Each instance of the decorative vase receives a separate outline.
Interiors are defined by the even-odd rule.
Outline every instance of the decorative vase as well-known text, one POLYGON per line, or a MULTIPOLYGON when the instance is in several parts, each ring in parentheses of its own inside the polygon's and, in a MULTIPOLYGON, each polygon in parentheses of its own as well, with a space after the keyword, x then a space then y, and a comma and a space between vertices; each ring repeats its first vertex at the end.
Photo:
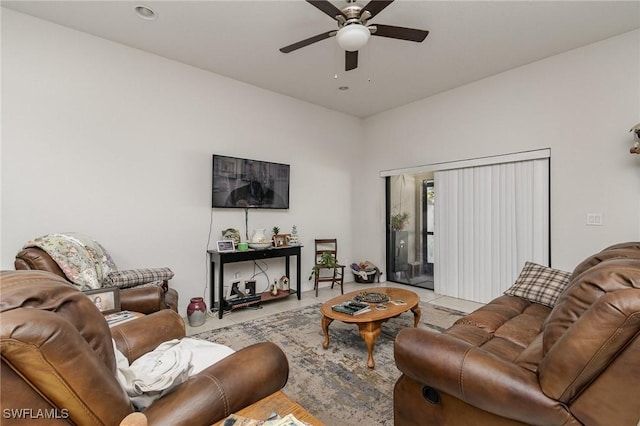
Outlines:
POLYGON ((270 241, 267 238, 265 233, 266 229, 262 228, 263 229, 258 229, 254 230, 254 232, 252 236, 251 242, 256 243, 266 243, 270 241))
POLYGON ((202 297, 195 297, 190 299, 190 303, 187 308, 187 313, 188 321, 190 326, 195 327, 202 325, 206 319, 206 315, 207 307, 202 297))

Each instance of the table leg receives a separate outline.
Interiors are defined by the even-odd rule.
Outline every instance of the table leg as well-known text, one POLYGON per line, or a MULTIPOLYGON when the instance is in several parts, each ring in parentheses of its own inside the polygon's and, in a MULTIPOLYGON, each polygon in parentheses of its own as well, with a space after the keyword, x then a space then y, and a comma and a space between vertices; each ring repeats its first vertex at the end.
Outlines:
POLYGON ((367 366, 372 370, 375 366, 375 362, 373 356, 373 350, 376 342, 378 338, 381 333, 381 325, 383 321, 376 321, 369 323, 362 323, 358 324, 360 334, 364 341, 367 347, 368 355, 367 366))
POLYGON ((298 246, 298 248, 296 256, 296 281, 297 299, 301 301, 301 274, 302 276, 301 267, 301 250, 298 246))
POLYGON ((210 297, 209 310, 212 311, 215 309, 215 272, 214 274, 215 268, 215 263, 212 256, 210 256, 210 279, 209 283, 210 291, 210 297))
POLYGON ((333 321, 334 320, 323 315, 322 320, 322 328, 325 338, 324 342, 323 343, 323 349, 327 349, 329 345, 329 334, 328 330, 329 326, 333 321))
POLYGON ((289 278, 289 280, 291 280, 290 269, 290 256, 287 255, 285 258, 285 276, 289 278))
POLYGON ((414 328, 417 328, 421 318, 421 309, 417 303, 411 310, 414 315, 414 328))
MULTIPOLYGON (((224 263, 222 260, 219 265, 219 272, 218 285, 219 289, 218 300, 218 318, 222 320, 224 308, 224 263)), ((211 273, 213 274, 214 272, 212 269, 211 273)))

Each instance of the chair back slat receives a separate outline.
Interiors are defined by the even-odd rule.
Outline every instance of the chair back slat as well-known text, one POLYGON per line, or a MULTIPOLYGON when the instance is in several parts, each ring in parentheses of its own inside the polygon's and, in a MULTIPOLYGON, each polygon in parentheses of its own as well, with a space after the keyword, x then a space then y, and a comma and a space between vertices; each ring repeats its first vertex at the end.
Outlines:
POLYGON ((318 262, 323 253, 327 252, 331 253, 337 260, 337 239, 333 238, 334 239, 315 239, 315 249, 316 263, 318 262))

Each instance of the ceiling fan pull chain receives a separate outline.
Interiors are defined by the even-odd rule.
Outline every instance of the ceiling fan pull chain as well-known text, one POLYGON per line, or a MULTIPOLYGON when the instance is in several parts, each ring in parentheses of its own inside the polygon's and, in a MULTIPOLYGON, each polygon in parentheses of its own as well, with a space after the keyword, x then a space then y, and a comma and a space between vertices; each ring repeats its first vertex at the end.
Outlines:
POLYGON ((338 74, 340 67, 340 50, 336 43, 336 45, 334 49, 334 79, 337 80, 338 78, 338 74))
POLYGON ((371 62, 371 50, 370 46, 366 46, 366 50, 367 50, 366 54, 367 58, 367 69, 368 79, 368 83, 371 83, 371 69, 372 71, 371 62))

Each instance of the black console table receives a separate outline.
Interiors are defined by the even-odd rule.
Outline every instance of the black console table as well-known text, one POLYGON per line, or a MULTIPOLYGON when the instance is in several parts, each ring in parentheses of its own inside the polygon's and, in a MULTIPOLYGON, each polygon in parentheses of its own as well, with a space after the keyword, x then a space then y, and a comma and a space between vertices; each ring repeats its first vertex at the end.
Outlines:
POLYGON ((224 264, 265 259, 283 257, 285 258, 285 275, 290 278, 290 256, 296 256, 296 291, 298 300, 301 300, 301 250, 302 246, 288 246, 286 247, 272 248, 261 250, 238 251, 222 253, 215 250, 208 250, 211 265, 210 278, 210 310, 215 306, 215 268, 216 262, 219 266, 218 279, 218 292, 219 296, 218 311, 218 317, 222 319, 224 308, 223 300, 224 298, 224 264))

